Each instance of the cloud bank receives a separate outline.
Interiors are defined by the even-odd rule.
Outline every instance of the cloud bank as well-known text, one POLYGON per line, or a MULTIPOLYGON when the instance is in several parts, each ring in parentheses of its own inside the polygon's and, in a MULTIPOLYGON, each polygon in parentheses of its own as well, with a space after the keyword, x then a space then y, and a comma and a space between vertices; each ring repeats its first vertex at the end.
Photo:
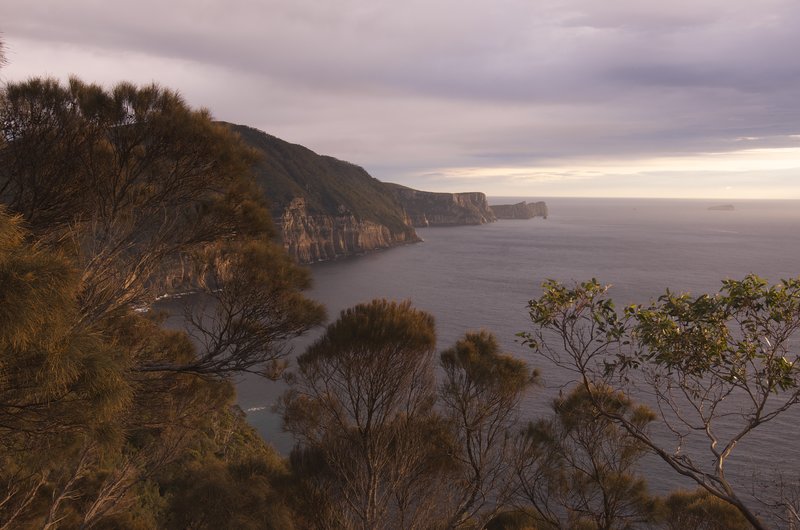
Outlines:
POLYGON ((800 183, 793 185, 793 150, 800 147, 800 107, 796 104, 800 80, 800 4, 792 0, 727 1, 573 0, 417 1, 315 0, 141 1, 136 4, 79 0, 70 2, 6 0, 0 11, 0 26, 10 62, 0 73, 8 81, 36 75, 69 76, 107 83, 127 79, 142 83, 156 81, 181 91, 193 105, 208 107, 220 119, 248 124, 319 151, 361 164, 379 178, 430 189, 454 190, 466 186, 499 195, 554 195, 759 196, 800 198, 800 183), (711 153, 723 153, 732 164, 722 164, 711 153))

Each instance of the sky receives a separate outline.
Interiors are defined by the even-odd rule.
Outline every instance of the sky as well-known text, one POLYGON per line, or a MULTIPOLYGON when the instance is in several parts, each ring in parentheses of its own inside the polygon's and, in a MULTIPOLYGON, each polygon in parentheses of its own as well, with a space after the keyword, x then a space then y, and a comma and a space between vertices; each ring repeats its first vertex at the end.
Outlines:
POLYGON ((0 82, 14 82, 41 75, 65 79, 70 75, 109 86, 124 80, 144 84, 154 82, 179 91, 192 106, 208 108, 217 119, 249 125, 321 153, 359 164, 379 179, 433 191, 481 191, 494 196, 549 197, 554 196, 800 199, 800 3, 796 0, 173 0, 122 2, 114 0, 3 0, 0 10, 0 38, 5 42, 7 63, 0 71, 0 82))

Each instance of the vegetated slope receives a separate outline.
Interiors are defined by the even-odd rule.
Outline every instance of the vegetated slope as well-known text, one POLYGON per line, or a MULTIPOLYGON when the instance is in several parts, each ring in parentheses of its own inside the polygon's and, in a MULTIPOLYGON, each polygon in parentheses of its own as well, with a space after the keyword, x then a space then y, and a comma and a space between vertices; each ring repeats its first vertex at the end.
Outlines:
POLYGON ((385 184, 371 176, 360 166, 328 156, 320 155, 303 146, 290 143, 248 126, 232 125, 246 143, 264 155, 255 168, 258 181, 266 189, 274 211, 285 208, 294 198, 304 197, 308 211, 313 214, 334 214, 351 213, 362 219, 377 222, 394 229, 404 229, 407 225, 402 208, 387 191, 385 184))
POLYGON ((369 175, 362 167, 331 157, 319 155, 300 145, 292 144, 251 127, 229 124, 247 144, 259 152, 261 156, 254 169, 257 181, 264 190, 271 205, 272 213, 282 233, 285 247, 298 261, 309 262, 330 259, 419 240, 403 209, 383 183, 369 175))

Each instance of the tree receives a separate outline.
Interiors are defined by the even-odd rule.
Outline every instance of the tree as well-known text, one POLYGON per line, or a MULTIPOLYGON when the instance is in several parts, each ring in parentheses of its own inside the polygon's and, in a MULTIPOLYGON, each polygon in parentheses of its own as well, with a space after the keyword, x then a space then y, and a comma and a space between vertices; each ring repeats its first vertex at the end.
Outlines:
POLYGON ((726 464, 734 454, 735 446, 752 432, 763 429, 800 401, 800 365, 797 354, 790 353, 800 327, 800 280, 785 280, 773 286, 752 274, 740 281, 725 280, 719 294, 696 296, 668 292, 649 306, 630 306, 620 315, 606 296, 608 288, 594 280, 569 288, 552 281, 543 284, 544 295, 528 304, 534 331, 524 334, 530 346, 556 364, 573 372, 597 410, 655 453, 680 474, 691 479, 714 496, 735 506, 754 528, 767 528, 758 513, 758 503, 746 494, 749 489, 726 475, 726 464), (664 427, 657 435, 647 432, 631 420, 604 405, 597 393, 598 387, 624 391, 629 395, 649 395, 664 427), (703 445, 686 443, 698 439, 706 441, 703 445), (707 454, 696 447, 706 447, 707 454))
MULTIPOLYGON (((657 513, 657 500, 648 494, 645 480, 636 474, 636 465, 645 453, 646 447, 599 412, 585 388, 577 385, 569 394, 553 400, 553 417, 531 422, 521 437, 522 450, 517 469, 520 499, 524 508, 533 508, 538 515, 541 528, 583 528, 601 530, 632 528, 641 523, 653 524, 657 513)), ((601 402, 603 410, 622 416, 642 430, 655 418, 653 412, 642 406, 636 406, 623 394, 605 389, 593 389, 593 398, 601 402)))
MULTIPOLYGON (((161 519, 181 516, 194 521, 184 507, 222 483, 239 492, 234 500, 246 509, 234 519, 239 527, 265 528, 265 521, 286 521, 290 512, 277 489, 277 482, 285 480, 273 453, 256 436, 231 409, 234 394, 231 382, 215 377, 197 377, 193 372, 136 369, 144 364, 187 367, 197 360, 196 347, 185 333, 163 329, 158 318, 129 311, 89 326, 81 320, 78 300, 79 276, 68 259, 31 243, 19 220, 0 211, 0 454, 0 528, 127 528, 154 527, 161 519), (246 435, 246 444, 234 439, 246 435)), ((226 517, 228 507, 207 503, 203 512, 209 519, 226 517)), ((274 523, 274 528, 286 528, 286 524, 274 523)))
POLYGON ((311 276, 307 269, 299 268, 280 246, 259 241, 247 241, 239 244, 227 244, 206 252, 203 269, 197 276, 203 289, 203 296, 195 296, 191 304, 185 307, 185 319, 189 333, 200 347, 195 358, 179 363, 159 363, 151 360, 136 367, 141 371, 175 371, 205 376, 249 372, 276 379, 287 365, 284 360, 290 351, 289 341, 301 335, 325 319, 324 307, 304 296, 301 291, 311 287, 311 276))
MULTIPOLYGON (((79 312, 75 297, 79 278, 66 257, 45 251, 27 240, 19 217, 10 216, 0 208, 0 351, 0 511, 0 529, 20 526, 33 512, 54 514, 60 504, 70 496, 73 487, 86 471, 89 459, 101 442, 115 433, 108 427, 114 417, 131 404, 132 387, 124 377, 124 366, 117 351, 89 330, 77 325, 79 312), (45 503, 41 495, 49 491, 51 502, 45 503)), ((54 518, 49 514, 42 522, 47 526, 54 518)))
MULTIPOLYGON (((264 453, 232 461, 216 443, 226 430, 223 419, 234 415, 231 373, 250 371, 276 376, 288 351, 287 342, 323 319, 323 308, 301 296, 310 281, 308 273, 297 268, 273 241, 269 214, 248 172, 253 157, 237 138, 203 111, 192 111, 176 93, 154 86, 142 88, 122 83, 110 91, 72 79, 66 87, 50 79, 8 85, 0 97, 0 232, 0 528, 145 528, 162 524, 164 510, 179 511, 179 500, 193 501, 214 490, 214 470, 224 470, 221 480, 243 490, 249 481, 258 488, 237 501, 263 507, 235 520, 243 526, 263 527, 288 513, 272 482, 280 479, 264 453), (196 341, 184 332, 163 330, 161 316, 142 309, 158 295, 181 286, 193 287, 215 302, 214 310, 192 320, 196 341), (180 497, 173 490, 184 478, 196 487, 180 497), (176 466, 195 471, 191 478, 177 476, 176 466), (284 515, 269 518, 271 508, 284 515)), ((208 508, 208 517, 225 517, 225 510, 208 508)))
POLYGON ((662 516, 665 528, 669 530, 747 530, 751 527, 747 520, 730 504, 712 495, 701 487, 694 491, 679 491, 671 493, 665 500, 662 516))
POLYGON ((195 446, 199 459, 187 454, 161 474, 159 485, 164 491, 166 507, 159 515, 160 528, 219 529, 223 528, 292 530, 296 517, 288 505, 290 477, 287 463, 247 424, 243 412, 232 414, 215 414, 214 436, 195 446))
MULTIPOLYGON (((291 379, 291 387, 284 399, 284 426, 302 443, 293 454, 293 460, 301 469, 314 470, 304 490, 331 507, 328 513, 338 513, 340 528, 418 528, 427 524, 432 512, 431 500, 436 490, 430 479, 436 476, 441 460, 435 451, 437 438, 443 438, 441 422, 432 411, 436 396, 433 358, 435 335, 433 318, 429 314, 412 308, 408 302, 399 303, 376 300, 343 311, 337 321, 329 325, 324 335, 298 358, 298 371, 291 379)), ((331 524, 322 520, 319 526, 331 524)))
POLYGON ((284 398, 284 425, 300 442, 290 457, 299 481, 296 498, 301 499, 298 511, 305 514, 307 527, 330 528, 479 528, 487 524, 510 497, 513 488, 514 430, 519 402, 536 378, 524 362, 500 352, 496 337, 485 331, 469 333, 439 357, 444 378, 437 393, 432 352, 436 343, 432 317, 405 304, 377 300, 343 311, 338 321, 298 359, 298 372, 290 377, 291 388, 284 398))
POLYGON ((81 304, 87 320, 95 321, 127 304, 146 303, 162 292, 172 262, 217 241, 237 235, 269 235, 269 220, 253 189, 246 191, 251 154, 227 129, 212 122, 207 112, 191 110, 176 93, 154 86, 140 88, 123 82, 110 91, 72 78, 67 87, 47 78, 7 85, 0 101, 0 116, 5 143, 0 151, 0 197, 12 212, 21 214, 34 237, 55 248, 68 250, 78 258, 82 281, 81 304))
MULTIPOLYGON (((91 325, 137 305, 146 305, 175 286, 205 287, 218 304, 218 310, 193 323, 209 348, 184 370, 200 374, 223 376, 234 371, 269 371, 285 355, 285 342, 320 322, 325 314, 320 306, 302 298, 299 293, 310 285, 307 273, 300 272, 275 247, 270 215, 249 171, 255 156, 227 127, 213 122, 208 112, 191 110, 177 93, 153 85, 141 88, 122 82, 109 91, 73 78, 65 86, 49 78, 8 85, 0 98, 0 124, 4 141, 0 146, 0 198, 12 213, 20 214, 39 244, 72 257, 79 271, 78 303, 82 321, 91 325), (250 295, 245 302, 231 301, 244 292, 241 275, 246 273, 250 295), (262 268, 260 274, 247 267, 262 268)), ((145 362, 141 369, 182 369, 145 362)))
POLYGON ((467 334, 451 348, 443 352, 440 358, 445 378, 440 390, 441 406, 453 432, 454 441, 452 457, 458 465, 458 471, 453 480, 454 492, 453 504, 448 516, 447 529, 470 525, 480 528, 488 522, 510 497, 513 485, 514 437, 519 402, 534 382, 537 374, 531 372, 523 361, 502 353, 495 337, 489 332, 481 331, 467 334))

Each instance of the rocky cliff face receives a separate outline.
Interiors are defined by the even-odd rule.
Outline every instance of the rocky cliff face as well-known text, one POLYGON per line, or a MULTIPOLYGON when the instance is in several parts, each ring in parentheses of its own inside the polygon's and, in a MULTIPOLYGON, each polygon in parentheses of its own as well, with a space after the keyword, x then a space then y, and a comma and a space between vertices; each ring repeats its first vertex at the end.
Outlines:
POLYGON ((393 192, 395 197, 403 208, 415 227, 438 226, 474 225, 496 221, 496 217, 488 205, 485 194, 478 192, 456 193, 441 193, 420 191, 394 184, 388 185, 393 192))
POLYGON ((533 203, 527 203, 524 201, 519 203, 508 205, 495 205, 490 207, 497 219, 529 219, 535 217, 542 217, 546 219, 548 215, 548 208, 545 202, 541 201, 533 203))
POLYGON ((330 157, 320 155, 300 145, 292 144, 253 128, 229 124, 260 156, 253 168, 256 182, 260 185, 271 206, 272 214, 286 249, 298 262, 305 263, 333 259, 412 242, 419 240, 405 213, 385 184, 369 175, 364 169, 356 165, 330 157))
POLYGON ((301 263, 310 263, 318 261, 330 260, 374 250, 420 241, 411 224, 399 229, 393 229, 373 221, 359 219, 351 213, 344 213, 337 215, 322 214, 309 212, 304 198, 295 198, 285 208, 281 217, 276 220, 287 252, 301 263))

